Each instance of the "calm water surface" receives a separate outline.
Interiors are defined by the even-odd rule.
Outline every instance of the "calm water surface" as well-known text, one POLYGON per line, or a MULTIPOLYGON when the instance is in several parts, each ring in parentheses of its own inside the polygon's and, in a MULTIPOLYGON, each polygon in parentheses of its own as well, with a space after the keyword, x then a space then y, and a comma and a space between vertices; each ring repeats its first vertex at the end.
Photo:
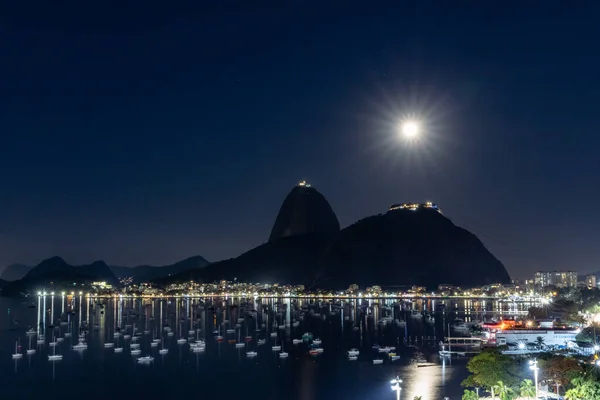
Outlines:
POLYGON ((64 298, 48 296, 29 300, 0 299, 0 386, 6 399, 68 398, 103 399, 117 397, 144 398, 294 399, 396 399, 388 381, 398 375, 403 381, 402 399, 411 399, 418 394, 424 399, 460 399, 463 390, 459 384, 467 375, 465 359, 454 359, 444 363, 438 358, 436 344, 444 334, 444 327, 456 317, 481 320, 485 316, 510 316, 522 313, 530 305, 524 304, 470 301, 446 302, 443 309, 431 302, 357 300, 337 303, 327 301, 283 299, 165 299, 161 300, 64 298), (132 339, 124 340, 124 334, 132 335, 134 327, 140 336, 138 341, 143 356, 154 356, 154 362, 143 366, 130 354, 132 339), (305 331, 322 340, 323 353, 316 356, 309 355, 309 343, 292 344, 292 339, 299 339, 305 331), (401 359, 395 362, 371 349, 374 344, 396 346, 401 359), (206 339, 206 351, 193 353, 188 344, 177 344, 181 337, 206 339), (53 336, 64 338, 56 347, 56 352, 63 355, 63 360, 51 362, 47 357, 54 350, 48 345, 53 336), (24 354, 30 344, 37 352, 15 361, 11 357, 17 340, 24 354), (160 338, 169 354, 159 356, 158 347, 150 347, 153 338, 160 338), (89 348, 82 351, 73 350, 81 331, 89 348), (283 360, 270 348, 276 342, 290 355, 283 360), (361 349, 358 361, 348 361, 346 351, 351 348, 361 349), (121 354, 103 346, 107 341, 125 349, 121 354), (406 324, 378 323, 384 317, 406 321, 406 324), (244 341, 245 336, 252 336, 243 349, 229 341, 244 341), (434 366, 417 368, 417 362, 434 362, 434 366), (217 342, 214 331, 220 329, 224 342, 217 342), (372 365, 373 358, 384 358, 383 365, 372 365), (246 351, 258 351, 258 357, 246 357, 246 351), (45 344, 37 345, 38 336, 45 336, 45 344), (122 336, 115 341, 114 334, 119 328, 122 336), (26 335, 28 329, 36 330, 37 335, 26 335), (174 334, 169 337, 165 329, 168 325, 174 334), (267 340, 263 346, 256 343, 260 338, 267 340), (430 311, 433 318, 421 317, 430 311), (236 333, 226 333, 227 328, 235 329, 236 333), (411 315, 411 310, 418 310, 420 315, 411 315))

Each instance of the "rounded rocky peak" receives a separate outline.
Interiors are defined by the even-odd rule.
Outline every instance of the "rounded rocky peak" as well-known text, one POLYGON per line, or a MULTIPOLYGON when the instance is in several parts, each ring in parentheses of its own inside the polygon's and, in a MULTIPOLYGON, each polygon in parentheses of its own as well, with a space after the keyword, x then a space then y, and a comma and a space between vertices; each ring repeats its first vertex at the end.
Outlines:
POLYGON ((310 234, 333 235, 337 234, 340 230, 340 225, 338 220, 330 205, 322 194, 309 184, 304 181, 295 186, 285 198, 275 221, 269 240, 270 241, 285 237, 310 234))
POLYGON ((42 261, 39 265, 40 266, 46 266, 59 267, 68 266, 67 262, 65 260, 58 256, 54 256, 49 258, 42 261))

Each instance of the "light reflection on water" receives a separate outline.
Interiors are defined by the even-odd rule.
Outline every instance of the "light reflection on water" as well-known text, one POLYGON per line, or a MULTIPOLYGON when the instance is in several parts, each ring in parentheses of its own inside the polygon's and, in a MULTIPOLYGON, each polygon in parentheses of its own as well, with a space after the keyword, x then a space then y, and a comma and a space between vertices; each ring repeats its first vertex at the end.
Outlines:
POLYGON ((388 381, 398 374, 403 381, 402 399, 421 395, 423 399, 461 398, 460 382, 466 377, 465 359, 441 365, 435 345, 444 332, 448 322, 457 317, 468 320, 494 316, 512 316, 526 311, 530 304, 509 304, 486 300, 396 302, 390 299, 380 301, 360 299, 335 305, 330 302, 282 299, 278 315, 275 299, 249 300, 241 305, 239 299, 217 299, 206 301, 185 298, 153 300, 130 299, 120 300, 101 300, 106 304, 102 309, 95 300, 81 296, 73 297, 51 296, 33 299, 35 308, 29 308, 30 303, 0 298, 0 327, 7 327, 0 332, 0 385, 7 390, 8 398, 34 398, 45 396, 59 385, 64 396, 86 394, 86 399, 102 399, 115 394, 157 397, 189 396, 193 387, 181 383, 190 382, 202 387, 203 396, 216 396, 220 398, 295 398, 302 399, 343 398, 348 399, 395 398, 388 381), (119 327, 131 334, 134 327, 143 334, 139 340, 143 355, 153 355, 156 361, 150 366, 139 365, 129 353, 132 340, 115 339, 114 334, 119 327), (25 352, 29 342, 25 332, 31 326, 46 337, 46 344, 37 348, 37 354, 14 361, 10 356, 18 338, 25 352), (290 341, 308 330, 323 340, 324 353, 316 357, 309 356, 307 344, 294 346, 290 341), (372 365, 372 359, 382 357, 370 348, 375 344, 396 346, 402 359, 392 364, 387 358, 383 365, 372 365), (192 353, 186 345, 177 345, 176 340, 197 329, 198 337, 207 339, 207 347, 205 353, 192 353), (70 350, 86 320, 89 324, 88 349, 80 352, 70 350), (61 362, 49 362, 47 358, 53 334, 65 340, 57 346, 57 352, 65 356, 61 362), (277 332, 277 340, 290 355, 289 359, 280 359, 271 350, 271 332, 277 332), (421 316, 410 316, 410 310, 435 312, 441 303, 445 304, 445 311, 435 313, 435 320, 427 323, 421 316), (150 344, 153 338, 161 338, 170 352, 161 357, 150 344), (238 350, 226 341, 252 335, 252 342, 238 350), (406 327, 376 323, 386 316, 406 320, 406 327), (357 347, 361 352, 358 362, 349 362, 345 356, 346 349, 357 347), (103 345, 115 340, 115 347, 124 346, 124 354, 117 354, 103 345), (244 318, 236 334, 226 335, 224 330, 235 325, 239 318, 244 318), (215 341, 212 331, 220 329, 226 340, 220 344, 215 341), (414 360, 434 362, 439 365, 417 368, 414 360), (255 348, 260 354, 254 359, 246 358, 245 351, 255 348), (268 342, 262 348, 255 344, 260 336, 268 342), (166 336, 166 325, 174 331, 173 337, 166 336), (256 310, 256 319, 246 315, 250 309, 256 310), (65 332, 72 332, 71 338, 64 338, 65 332), (225 320, 231 321, 227 327, 222 324, 225 320), (91 385, 99 389, 90 392, 91 385))

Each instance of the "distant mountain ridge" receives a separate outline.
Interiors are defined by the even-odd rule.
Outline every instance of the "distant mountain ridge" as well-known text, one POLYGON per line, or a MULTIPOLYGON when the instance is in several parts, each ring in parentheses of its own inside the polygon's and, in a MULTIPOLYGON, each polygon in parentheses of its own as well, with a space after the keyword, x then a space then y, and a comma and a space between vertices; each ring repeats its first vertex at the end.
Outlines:
POLYGON ((96 261, 90 264, 77 266, 69 265, 62 257, 55 256, 44 260, 24 274, 23 278, 7 283, 0 294, 7 296, 20 295, 29 292, 35 287, 42 287, 51 290, 48 286, 61 287, 84 284, 88 285, 93 282, 103 281, 113 285, 118 284, 119 279, 125 277, 132 277, 135 282, 145 281, 180 273, 192 268, 200 268, 208 264, 207 260, 200 256, 194 256, 170 265, 162 267, 142 266, 132 268, 113 266, 109 266, 103 261, 96 261))
POLYGON ((172 275, 181 273, 189 269, 202 268, 208 265, 209 263, 203 256, 193 256, 170 265, 162 266, 155 266, 143 265, 134 267, 112 266, 108 266, 111 270, 119 279, 127 277, 132 277, 135 282, 148 281, 172 275))
POLYGON ((5 267, 5 268, 0 275, 0 279, 7 281, 14 281, 23 278, 33 267, 20 264, 12 264, 5 267))

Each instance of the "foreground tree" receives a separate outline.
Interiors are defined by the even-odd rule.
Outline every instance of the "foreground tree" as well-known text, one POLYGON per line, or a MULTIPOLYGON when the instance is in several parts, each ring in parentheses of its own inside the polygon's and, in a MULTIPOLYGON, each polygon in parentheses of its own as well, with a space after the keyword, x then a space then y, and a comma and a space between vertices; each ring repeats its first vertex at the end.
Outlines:
POLYGON ((565 397, 569 400, 583 400, 600 399, 600 382, 593 380, 586 379, 582 377, 575 377, 571 382, 574 388, 567 390, 565 397))
POLYGON ((512 400, 514 399, 516 395, 514 390, 509 386, 508 386, 501 381, 499 381, 494 387, 494 389, 497 393, 501 400, 512 400))
POLYGON ((478 400, 478 396, 477 396, 476 392, 471 390, 465 389, 462 398, 462 400, 478 400))
POLYGON ((492 398, 494 395, 494 387, 500 382, 509 387, 513 387, 518 385, 520 381, 518 377, 518 364, 512 357, 504 355, 495 349, 486 349, 481 353, 472 358, 467 364, 467 368, 472 374, 460 384, 466 387, 480 387, 492 392, 492 398))
POLYGON ((557 394, 560 395, 560 387, 564 387, 570 383, 572 379, 582 373, 583 369, 580 363, 574 358, 559 356, 561 357, 553 357, 547 360, 541 361, 541 369, 543 372, 544 379, 551 380, 556 387, 557 394))
POLYGON ((536 391, 534 383, 529 379, 526 379, 521 382, 520 388, 520 396, 523 397, 530 398, 534 398, 536 394, 536 391))

